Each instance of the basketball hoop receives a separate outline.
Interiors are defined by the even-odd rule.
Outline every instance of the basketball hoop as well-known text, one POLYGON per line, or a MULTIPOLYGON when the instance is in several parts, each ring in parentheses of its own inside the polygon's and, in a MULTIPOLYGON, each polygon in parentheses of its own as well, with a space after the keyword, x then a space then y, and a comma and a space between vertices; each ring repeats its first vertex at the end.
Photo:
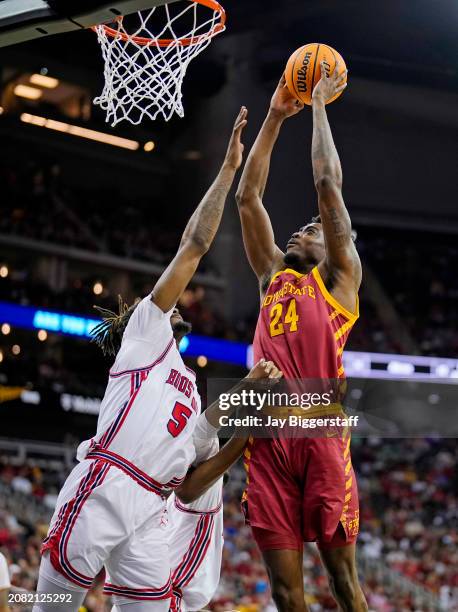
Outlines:
POLYGON ((174 113, 183 118, 184 112, 182 102, 182 85, 189 63, 209 45, 213 37, 224 30, 226 18, 224 8, 215 0, 183 0, 187 4, 183 10, 181 2, 156 7, 124 17, 117 17, 112 24, 103 24, 93 27, 100 43, 105 64, 104 70, 105 84, 101 95, 94 99, 94 103, 106 111, 106 121, 114 126, 124 119, 137 126, 145 115, 154 121, 159 112, 167 122, 174 113))

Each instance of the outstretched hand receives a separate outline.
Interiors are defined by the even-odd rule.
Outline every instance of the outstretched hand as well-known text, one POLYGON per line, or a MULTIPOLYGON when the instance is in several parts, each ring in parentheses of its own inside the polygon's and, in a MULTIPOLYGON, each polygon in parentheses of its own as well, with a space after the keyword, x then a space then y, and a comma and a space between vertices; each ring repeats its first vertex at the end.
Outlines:
POLYGON ((271 361, 266 361, 265 359, 261 359, 250 371, 245 378, 257 380, 266 379, 270 379, 279 380, 283 375, 282 371, 277 368, 275 364, 271 361))
POLYGON ((304 103, 293 96, 286 85, 285 75, 283 73, 271 100, 270 107, 271 111, 278 113, 283 118, 287 118, 300 112, 304 107, 304 103))
POLYGON ((325 63, 321 62, 320 69, 321 67, 321 78, 313 90, 312 95, 312 101, 320 101, 326 103, 346 88, 347 84, 346 80, 348 71, 346 70, 339 74, 339 62, 336 62, 332 75, 328 76, 325 69, 325 63))
POLYGON ((242 106, 235 121, 225 158, 225 162, 236 170, 242 165, 244 146, 241 140, 241 135, 243 130, 247 123, 247 119, 248 111, 246 107, 242 106))

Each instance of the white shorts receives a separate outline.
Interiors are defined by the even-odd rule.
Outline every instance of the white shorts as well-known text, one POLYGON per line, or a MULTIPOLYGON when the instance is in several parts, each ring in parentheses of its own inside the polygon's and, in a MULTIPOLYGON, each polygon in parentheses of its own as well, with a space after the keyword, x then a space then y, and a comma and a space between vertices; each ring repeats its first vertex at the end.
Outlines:
POLYGON ((210 602, 218 586, 220 575, 223 545, 223 512, 221 502, 215 509, 207 511, 193 511, 182 505, 172 496, 169 500, 168 509, 170 552, 172 571, 173 609, 177 611, 200 610, 210 602))
POLYGON ((115 604, 118 598, 155 600, 171 598, 171 568, 169 558, 169 547, 165 521, 166 505, 165 499, 153 492, 143 488, 122 471, 102 461, 84 460, 74 468, 61 490, 48 535, 42 547, 42 552, 49 551, 52 566, 62 577, 62 586, 68 586, 68 581, 80 589, 88 589, 94 579, 104 566, 106 570, 105 593, 114 597, 115 604))

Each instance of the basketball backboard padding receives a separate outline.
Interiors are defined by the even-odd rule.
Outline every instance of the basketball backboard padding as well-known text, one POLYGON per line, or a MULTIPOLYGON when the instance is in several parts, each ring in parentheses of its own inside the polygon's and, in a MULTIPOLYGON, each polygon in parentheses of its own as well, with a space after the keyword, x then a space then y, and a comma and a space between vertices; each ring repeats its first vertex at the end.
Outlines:
POLYGON ((95 25, 112 21, 115 17, 174 2, 178 0, 114 0, 110 2, 98 0, 1 0, 0 5, 0 47, 4 47, 54 34, 89 28, 95 25))

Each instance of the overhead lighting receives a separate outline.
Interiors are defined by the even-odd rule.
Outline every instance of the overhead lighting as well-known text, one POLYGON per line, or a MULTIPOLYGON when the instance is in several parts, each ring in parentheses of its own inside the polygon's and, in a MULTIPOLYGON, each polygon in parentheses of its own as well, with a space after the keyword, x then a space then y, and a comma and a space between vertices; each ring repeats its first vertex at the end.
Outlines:
POLYGON ((21 97, 32 100, 40 99, 43 93, 42 90, 27 85, 19 84, 15 86, 13 91, 16 96, 21 97))
POLYGON ((3 335, 7 335, 10 333, 11 329, 10 325, 7 323, 3 323, 1 327, 1 332, 3 335))
POLYGON ((0 265, 0 276, 1 278, 5 278, 8 276, 9 272, 9 270, 7 266, 6 265, 2 265, 1 267, 0 265))
POLYGON ((93 293, 96 295, 101 295, 103 292, 103 287, 102 283, 98 282, 96 282, 93 286, 93 293))
POLYGON ((18 355, 19 355, 21 351, 21 347, 18 345, 16 344, 12 346, 12 353, 17 356, 18 355))
POLYGON ((37 126, 42 127, 99 142, 126 149, 135 150, 139 149, 139 143, 136 141, 89 129, 58 121, 39 116, 32 115, 28 113, 22 113, 20 117, 21 121, 25 123, 37 126))
POLYGON ((43 342, 47 340, 48 335, 46 331, 42 329, 38 331, 37 336, 39 340, 43 342))
POLYGON ((155 147, 155 143, 153 141, 149 141, 145 143, 143 148, 145 152, 149 152, 153 151, 155 147))
POLYGON ((52 89, 56 88, 60 84, 58 79, 47 76, 37 73, 31 75, 30 79, 30 83, 37 86, 45 88, 52 89))

